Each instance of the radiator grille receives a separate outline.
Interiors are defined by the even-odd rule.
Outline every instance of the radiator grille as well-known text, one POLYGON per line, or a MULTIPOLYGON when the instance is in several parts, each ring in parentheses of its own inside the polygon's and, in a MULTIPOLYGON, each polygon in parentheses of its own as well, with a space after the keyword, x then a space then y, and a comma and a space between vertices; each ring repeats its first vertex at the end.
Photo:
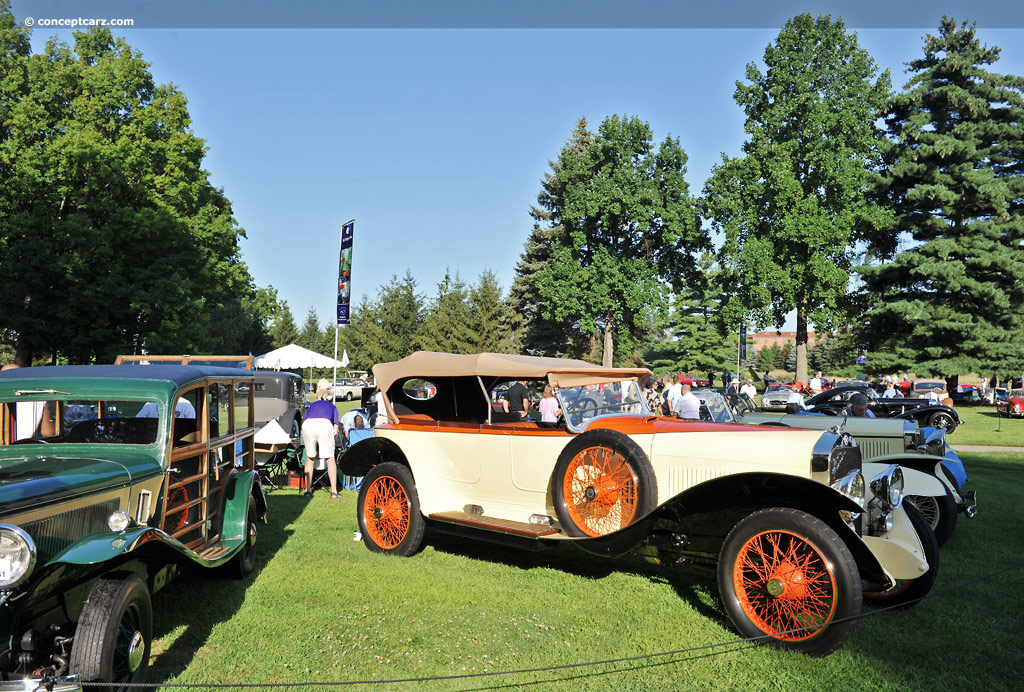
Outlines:
POLYGON ((830 482, 834 482, 842 478, 850 471, 862 468, 861 457, 861 452, 859 447, 853 446, 850 447, 838 446, 833 448, 829 456, 830 474, 830 482))
POLYGON ((21 527, 31 535, 36 544, 39 563, 44 563, 62 552, 72 544, 85 537, 99 532, 108 531, 107 520, 111 513, 119 508, 119 499, 113 498, 106 501, 92 505, 71 510, 43 519, 25 524, 21 527))

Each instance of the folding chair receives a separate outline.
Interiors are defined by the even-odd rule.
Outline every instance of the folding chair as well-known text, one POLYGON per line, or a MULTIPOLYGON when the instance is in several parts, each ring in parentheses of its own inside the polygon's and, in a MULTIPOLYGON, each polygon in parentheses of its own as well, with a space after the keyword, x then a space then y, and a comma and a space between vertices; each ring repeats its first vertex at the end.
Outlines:
MULTIPOLYGON (((374 433, 373 428, 352 428, 348 433, 348 444, 349 448, 361 441, 373 437, 374 433)), ((343 485, 344 489, 353 490, 361 488, 362 477, 346 476, 343 476, 343 485)))
POLYGON ((299 448, 290 445, 284 449, 272 454, 268 454, 257 452, 255 467, 261 481, 265 488, 276 489, 280 487, 279 483, 291 467, 289 462, 295 460, 299 452, 299 448))

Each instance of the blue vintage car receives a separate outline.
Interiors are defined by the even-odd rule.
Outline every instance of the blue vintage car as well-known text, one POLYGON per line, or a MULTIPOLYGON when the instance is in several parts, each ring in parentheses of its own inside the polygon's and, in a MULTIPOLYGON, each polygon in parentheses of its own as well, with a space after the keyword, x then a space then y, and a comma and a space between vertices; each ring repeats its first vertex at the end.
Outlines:
POLYGON ((126 366, 69 366, 14 369, 0 372, 0 689, 32 689, 38 680, 56 681, 53 689, 77 689, 79 682, 111 683, 115 690, 145 680, 152 638, 151 595, 170 581, 184 563, 192 563, 245 577, 254 567, 257 522, 266 519, 266 500, 254 466, 252 373, 235 368, 157 365, 143 369, 126 366))

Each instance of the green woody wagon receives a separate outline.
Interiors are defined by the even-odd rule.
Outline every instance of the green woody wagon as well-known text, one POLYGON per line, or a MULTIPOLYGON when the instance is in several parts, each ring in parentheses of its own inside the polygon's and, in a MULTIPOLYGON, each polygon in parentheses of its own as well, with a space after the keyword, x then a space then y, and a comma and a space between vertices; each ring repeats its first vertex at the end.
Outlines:
POLYGON ((0 689, 31 689, 36 680, 55 681, 53 689, 78 689, 78 682, 107 682, 117 689, 145 679, 152 637, 151 595, 168 583, 183 565, 191 563, 245 577, 254 567, 257 522, 266 518, 266 501, 254 467, 252 373, 234 368, 156 365, 143 369, 121 366, 69 366, 11 369, 0 373, 0 689))

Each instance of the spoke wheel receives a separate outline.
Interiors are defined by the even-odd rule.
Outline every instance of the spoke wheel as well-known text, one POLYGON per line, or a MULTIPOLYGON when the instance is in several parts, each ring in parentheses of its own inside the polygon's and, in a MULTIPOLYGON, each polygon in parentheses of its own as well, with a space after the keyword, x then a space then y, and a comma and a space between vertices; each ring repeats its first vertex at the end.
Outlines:
POLYGON ((847 547, 831 528, 811 515, 794 509, 774 508, 756 512, 737 524, 726 539, 719 559, 718 582, 727 613, 744 636, 760 638, 777 647, 793 649, 815 656, 827 655, 842 646, 853 630, 861 607, 861 584, 855 561, 847 547))
POLYGON ((390 461, 373 467, 365 476, 358 500, 358 518, 364 541, 370 550, 401 555, 411 555, 420 547, 425 529, 425 522, 420 512, 411 472, 404 466, 390 461))
POLYGON ((573 523, 588 535, 597 536, 613 532, 628 525, 635 518, 637 507, 637 479, 634 471, 622 454, 605 447, 592 447, 581 452, 572 459, 563 480, 563 495, 567 501, 567 511, 573 523))
POLYGON ((834 616, 836 604, 836 588, 835 579, 824 556, 818 548, 804 537, 788 531, 766 531, 751 537, 741 546, 733 574, 734 586, 744 612, 758 628, 785 641, 801 641, 815 637, 824 629, 834 616))
POLYGON ((560 523, 567 533, 576 536, 600 536, 612 533, 628 526, 654 508, 657 497, 656 484, 649 465, 641 449, 626 436, 611 430, 597 430, 581 435, 573 440, 563 451, 555 468, 552 481, 553 499, 560 523))
POLYGON ((944 496, 928 496, 906 495, 903 501, 911 503, 922 515, 926 523, 930 525, 935 534, 938 545, 943 545, 952 535, 957 524, 958 516, 958 509, 955 501, 947 488, 944 496))
POLYGON ((146 584, 138 574, 111 576, 99 579, 92 588, 76 629, 70 661, 70 671, 86 682, 109 683, 109 687, 94 686, 88 689, 111 690, 129 690, 131 684, 144 682, 148 666, 152 634, 152 612, 150 595, 146 584))

